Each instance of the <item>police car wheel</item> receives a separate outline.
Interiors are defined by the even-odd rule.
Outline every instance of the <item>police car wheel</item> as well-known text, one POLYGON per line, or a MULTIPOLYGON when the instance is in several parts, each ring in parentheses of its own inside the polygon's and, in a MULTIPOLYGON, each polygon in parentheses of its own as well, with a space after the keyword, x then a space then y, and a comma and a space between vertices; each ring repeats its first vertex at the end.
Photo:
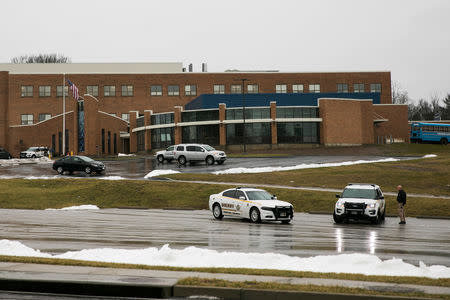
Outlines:
POLYGON ((216 219, 220 219, 219 220, 223 218, 223 216, 221 208, 219 204, 217 203, 213 205, 213 215, 216 219))
POLYGON ((159 155, 158 154, 157 159, 159 163, 163 163, 164 162, 164 158, 163 155, 159 155))
POLYGON ((333 219, 335 223, 342 223, 344 221, 343 218, 342 218, 338 216, 334 213, 333 214, 333 219))
POLYGON ((257 223, 261 222, 260 213, 258 209, 254 207, 254 208, 251 209, 250 214, 250 218, 252 222, 257 223))
POLYGON ((292 221, 290 220, 282 220, 281 223, 284 224, 288 224, 292 221))

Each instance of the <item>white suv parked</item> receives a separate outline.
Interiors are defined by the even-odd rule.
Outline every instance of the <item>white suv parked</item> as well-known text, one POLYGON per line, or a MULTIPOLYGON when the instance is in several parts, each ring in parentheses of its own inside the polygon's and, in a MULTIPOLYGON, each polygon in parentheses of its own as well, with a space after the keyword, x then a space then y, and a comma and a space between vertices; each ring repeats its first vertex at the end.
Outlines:
POLYGON ((20 158, 37 158, 45 156, 49 155, 48 154, 48 148, 44 147, 30 147, 25 151, 20 152, 20 158))
POLYGON ((208 145, 202 144, 180 144, 175 146, 174 154, 174 158, 180 163, 178 164, 184 165, 188 162, 194 162, 205 161, 207 165, 212 165, 216 162, 219 164, 223 164, 226 159, 226 155, 223 151, 219 151, 208 145))
POLYGON ((341 195, 337 194, 336 197, 339 199, 336 203, 333 215, 333 218, 336 223, 341 223, 345 220, 354 219, 352 220, 364 219, 369 220, 374 224, 380 223, 385 217, 385 200, 382 192, 379 186, 374 184, 368 184, 355 183, 351 184, 348 184, 341 195))
POLYGON ((176 146, 169 146, 167 149, 156 152, 155 156, 157 160, 159 163, 163 163, 166 159, 167 162, 171 162, 174 158, 174 150, 176 146))

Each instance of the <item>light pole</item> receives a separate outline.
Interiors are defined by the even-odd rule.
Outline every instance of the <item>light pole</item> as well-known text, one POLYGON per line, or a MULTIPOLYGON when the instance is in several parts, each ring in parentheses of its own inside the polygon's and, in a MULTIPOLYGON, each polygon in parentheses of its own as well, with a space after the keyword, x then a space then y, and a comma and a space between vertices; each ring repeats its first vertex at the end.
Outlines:
POLYGON ((243 79, 236 79, 242 82, 242 88, 241 86, 242 91, 242 95, 243 115, 243 151, 245 154, 246 150, 246 127, 245 129, 246 121, 246 113, 245 115, 246 110, 245 93, 245 82, 249 80, 245 78, 241 78, 243 79))

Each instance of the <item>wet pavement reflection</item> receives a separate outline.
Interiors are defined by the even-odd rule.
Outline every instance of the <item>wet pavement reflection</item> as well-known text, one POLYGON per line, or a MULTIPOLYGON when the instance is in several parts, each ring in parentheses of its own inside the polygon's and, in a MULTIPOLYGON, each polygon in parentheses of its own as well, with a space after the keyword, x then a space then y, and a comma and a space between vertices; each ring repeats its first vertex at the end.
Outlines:
MULTIPOLYGON (((144 176, 153 170, 175 170, 180 172, 195 173, 209 173, 234 168, 279 167, 283 167, 304 164, 335 163, 347 161, 366 160, 377 160, 387 158, 376 156, 301 156, 279 157, 243 158, 230 158, 222 165, 215 164, 211 166, 204 163, 188 164, 185 166, 180 166, 177 162, 159 164, 153 157, 149 157, 126 160, 110 161, 104 161, 106 168, 106 172, 104 176, 118 176, 131 179, 143 179, 144 176)), ((52 168, 51 162, 42 164, 35 164, 0 166, 0 176, 17 176, 21 177, 34 176, 53 176, 58 174, 52 168)), ((75 177, 81 177, 96 178, 100 176, 96 175, 86 175, 83 171, 70 176, 75 177)), ((411 159, 411 157, 402 157, 401 159, 411 159)))
POLYGON ((223 251, 254 252, 272 252, 305 257, 309 256, 352 253, 374 254, 384 259, 401 258, 417 265, 420 260, 428 264, 439 264, 450 266, 450 221, 409 218, 407 226, 399 226, 397 218, 386 218, 385 222, 379 225, 373 225, 364 223, 334 224, 330 215, 314 215, 297 213, 292 224, 288 225, 273 223, 253 224, 245 220, 233 219, 215 220, 209 211, 147 210, 133 210, 105 209, 88 211, 47 211, 25 210, 0 210, 1 239, 17 240, 32 248, 55 254, 73 250, 108 247, 129 249, 134 248, 157 247, 167 244, 174 248, 182 248, 193 246, 223 251))

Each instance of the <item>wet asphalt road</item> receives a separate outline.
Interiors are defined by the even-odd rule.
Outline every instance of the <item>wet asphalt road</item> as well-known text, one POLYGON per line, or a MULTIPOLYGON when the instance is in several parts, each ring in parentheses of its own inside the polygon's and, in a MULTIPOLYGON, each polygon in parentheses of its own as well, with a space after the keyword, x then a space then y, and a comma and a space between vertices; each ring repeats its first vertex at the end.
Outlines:
POLYGON ((450 266, 450 221, 407 218, 407 226, 399 226, 397 218, 387 218, 383 224, 374 226, 369 224, 334 224, 329 215, 313 215, 297 213, 292 223, 288 225, 273 223, 253 224, 247 221, 232 219, 215 220, 209 211, 150 210, 129 210, 111 209, 82 211, 2 210, 0 212, 1 239, 17 240, 32 248, 55 254, 73 250, 108 247, 129 249, 151 247, 160 247, 167 243, 173 248, 183 248, 193 246, 223 251, 227 250, 242 252, 273 252, 305 257, 310 256, 358 252, 359 253, 375 254, 383 259, 400 258, 417 265, 420 260, 428 264, 439 264, 450 266))
MULTIPOLYGON (((222 165, 216 165, 210 166, 203 163, 198 163, 193 165, 179 166, 176 162, 160 164, 152 157, 126 160, 116 161, 105 161, 106 169, 106 174, 101 176, 119 176, 131 179, 141 179, 152 170, 160 169, 175 170, 180 172, 197 173, 206 173, 240 167, 246 168, 292 166, 302 164, 325 163, 333 163, 346 161, 367 160, 375 160, 387 158, 376 156, 292 156, 288 157, 274 157, 252 158, 230 158, 222 165)), ((58 174, 53 170, 51 163, 43 163, 41 164, 35 164, 13 165, 0 166, 0 176, 16 176, 20 177, 35 176, 50 176, 58 174)), ((78 177, 98 177, 98 175, 87 175, 82 171, 71 176, 78 177)), ((412 159, 407 157, 400 158, 401 159, 412 159)))

